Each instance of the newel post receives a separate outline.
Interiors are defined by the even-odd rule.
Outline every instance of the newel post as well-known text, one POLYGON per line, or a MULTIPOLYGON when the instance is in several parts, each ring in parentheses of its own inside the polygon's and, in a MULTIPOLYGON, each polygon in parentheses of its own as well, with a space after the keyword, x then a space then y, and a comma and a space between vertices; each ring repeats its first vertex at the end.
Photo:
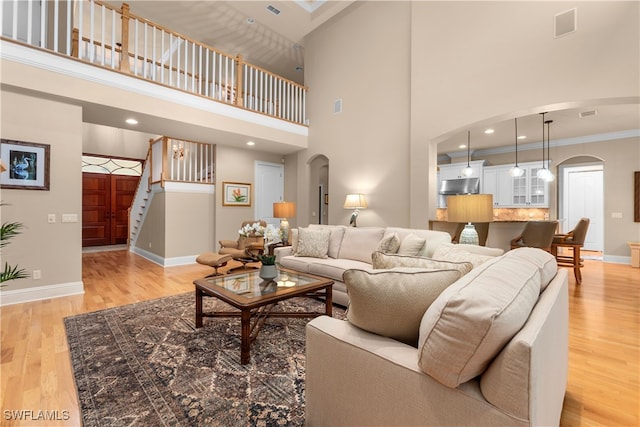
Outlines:
POLYGON ((120 67, 120 71, 130 73, 129 56, 129 52, 128 48, 129 42, 129 23, 130 9, 129 4, 123 2, 121 10, 122 18, 121 52, 120 67))
POLYGON ((241 107, 243 106, 243 95, 242 91, 243 83, 243 75, 242 71, 244 62, 243 63, 242 55, 238 54, 236 58, 236 77, 237 75, 235 93, 236 93, 235 104, 241 107))
POLYGON ((73 28, 72 33, 72 57, 78 58, 79 56, 79 29, 77 28, 73 28))

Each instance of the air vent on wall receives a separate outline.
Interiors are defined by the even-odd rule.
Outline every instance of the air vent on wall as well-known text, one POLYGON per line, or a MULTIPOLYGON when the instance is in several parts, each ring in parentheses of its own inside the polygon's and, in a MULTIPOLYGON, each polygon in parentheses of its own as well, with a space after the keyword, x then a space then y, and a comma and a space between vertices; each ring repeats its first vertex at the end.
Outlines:
POLYGON ((342 112, 342 99, 336 99, 334 102, 334 114, 338 114, 342 112))
POLYGON ((584 111, 579 113, 579 117, 582 118, 593 116, 597 115, 597 110, 591 110, 587 111, 584 111))
POLYGON ((554 20, 554 37, 557 38, 568 34, 576 31, 577 27, 577 9, 575 8, 555 15, 554 20))
POLYGON ((277 16, 278 15, 282 12, 281 11, 272 5, 268 5, 267 8, 267 10, 277 16))

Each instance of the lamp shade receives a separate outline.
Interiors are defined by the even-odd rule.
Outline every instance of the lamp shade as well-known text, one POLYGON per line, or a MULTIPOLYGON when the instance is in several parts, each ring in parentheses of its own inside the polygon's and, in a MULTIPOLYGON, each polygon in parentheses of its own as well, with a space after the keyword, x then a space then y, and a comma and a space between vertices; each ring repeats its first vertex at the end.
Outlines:
POLYGON ((493 222, 493 196, 490 194, 468 194, 464 195, 449 196, 447 199, 447 208, 448 222, 493 222))
POLYGON ((363 194, 351 194, 347 195, 344 203, 344 209, 364 209, 368 207, 366 196, 363 194))
POLYGON ((286 202, 277 202, 273 203, 273 214, 274 218, 290 218, 295 217, 296 213, 296 204, 293 202, 286 202))

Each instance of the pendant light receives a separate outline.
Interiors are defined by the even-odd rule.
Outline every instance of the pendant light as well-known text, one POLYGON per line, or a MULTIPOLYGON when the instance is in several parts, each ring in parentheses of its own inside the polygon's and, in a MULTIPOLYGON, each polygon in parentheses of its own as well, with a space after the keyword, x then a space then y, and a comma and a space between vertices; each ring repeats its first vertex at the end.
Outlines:
POLYGON ((544 180, 546 182, 553 180, 553 176, 546 166, 545 159, 545 123, 548 128, 549 122, 545 120, 545 116, 546 112, 540 113, 542 116, 542 168, 538 169, 536 176, 540 179, 544 180))
POLYGON ((514 119, 515 123, 515 165, 511 168, 509 172, 511 177, 520 177, 524 174, 524 170, 518 166, 518 141, 517 118, 514 119))
POLYGON ((550 124, 554 121, 552 120, 548 120, 544 122, 547 126, 547 163, 545 181, 550 182, 554 180, 555 178, 554 174, 551 172, 550 167, 550 124))
POLYGON ((473 171, 470 165, 470 131, 468 131, 468 135, 467 152, 468 150, 467 157, 467 166, 461 171, 462 175, 466 177, 470 177, 473 173, 473 171))

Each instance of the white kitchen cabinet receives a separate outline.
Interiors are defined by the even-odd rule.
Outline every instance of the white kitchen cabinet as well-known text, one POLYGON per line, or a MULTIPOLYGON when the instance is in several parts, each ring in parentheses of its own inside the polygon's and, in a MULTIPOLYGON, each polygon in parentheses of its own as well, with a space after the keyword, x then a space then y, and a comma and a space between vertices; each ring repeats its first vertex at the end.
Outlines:
POLYGON ((537 177, 537 172, 541 167, 541 163, 537 162, 519 164, 525 173, 520 177, 515 178, 510 176, 509 171, 513 165, 508 165, 490 166, 483 169, 482 192, 486 194, 493 194, 494 202, 494 207, 548 207, 548 183, 538 178, 537 177))
MULTIPOLYGON (((463 162, 459 162, 451 164, 438 165, 439 170, 438 173, 438 186, 437 191, 440 191, 442 181, 446 180, 466 178, 479 178, 481 187, 482 189, 483 168, 486 163, 485 159, 468 162, 472 170, 472 174, 468 177, 462 175, 462 171, 466 166, 467 164, 463 162)), ((446 202, 444 197, 438 197, 437 208, 446 208, 446 202)))

